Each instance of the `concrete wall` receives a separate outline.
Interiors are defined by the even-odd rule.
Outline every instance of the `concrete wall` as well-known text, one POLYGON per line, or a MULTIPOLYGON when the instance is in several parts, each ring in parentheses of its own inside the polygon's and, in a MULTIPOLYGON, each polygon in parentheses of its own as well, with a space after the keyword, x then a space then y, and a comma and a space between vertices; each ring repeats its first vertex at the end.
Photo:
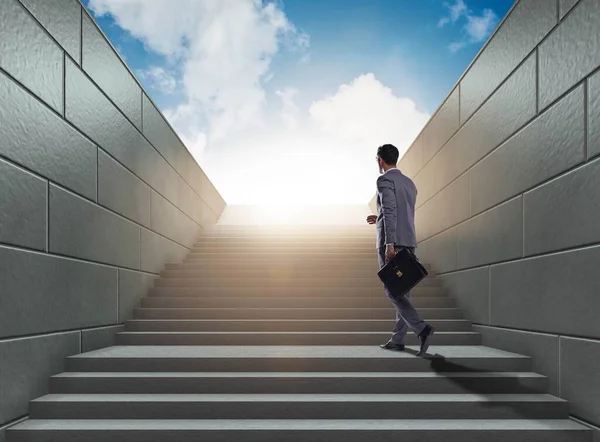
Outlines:
POLYGON ((77 0, 0 0, 0 427, 28 413, 28 400, 44 394, 49 376, 63 370, 64 357, 111 344, 113 336, 166 263, 181 260, 203 225, 215 224, 226 204, 103 35, 77 0))
POLYGON ((586 422, 600 423, 600 125, 600 0, 519 0, 400 162, 400 169, 413 178, 419 189, 417 216, 420 256, 444 273, 444 280, 484 337, 484 344, 534 356, 537 370, 551 377, 552 392, 572 402, 572 414, 586 422))

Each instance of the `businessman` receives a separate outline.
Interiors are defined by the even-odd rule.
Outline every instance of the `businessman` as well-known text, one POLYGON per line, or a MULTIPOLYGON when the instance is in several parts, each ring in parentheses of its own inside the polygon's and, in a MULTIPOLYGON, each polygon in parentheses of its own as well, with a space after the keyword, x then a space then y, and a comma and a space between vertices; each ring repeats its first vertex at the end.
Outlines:
MULTIPOLYGON (((376 224, 377 232, 377 244, 380 269, 402 248, 407 248, 413 251, 416 247, 416 239, 414 221, 415 204, 417 192, 415 184, 397 168, 399 153, 398 149, 389 143, 379 147, 377 153, 377 160, 381 176, 377 179, 377 202, 378 216, 373 215, 367 216, 367 223, 376 224)), ((431 336, 434 334, 434 328, 423 320, 410 302, 410 293, 395 300, 386 287, 386 294, 392 301, 396 308, 396 323, 391 339, 380 347, 390 350, 403 351, 405 347, 404 341, 409 325, 419 338, 420 348, 418 355, 425 354, 429 346, 431 336)))

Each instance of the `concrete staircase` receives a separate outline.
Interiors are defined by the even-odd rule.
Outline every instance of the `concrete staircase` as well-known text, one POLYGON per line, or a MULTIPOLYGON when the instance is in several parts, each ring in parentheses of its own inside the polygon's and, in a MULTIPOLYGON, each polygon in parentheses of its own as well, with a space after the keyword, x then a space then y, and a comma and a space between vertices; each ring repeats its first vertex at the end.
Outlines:
POLYGON ((147 442, 169 441, 240 442, 288 441, 293 442, 454 441, 519 442, 592 442, 592 431, 568 419, 568 403, 545 393, 547 378, 530 371, 532 361, 527 357, 481 346, 481 341, 433 273, 412 293, 415 306, 438 329, 426 358, 415 357, 417 340, 411 335, 408 343, 415 346, 402 353, 381 350, 377 345, 387 340, 394 325, 394 311, 376 275, 377 265, 373 227, 280 228, 217 226, 203 233, 184 263, 169 265, 117 339, 118 346, 70 357, 66 372, 50 378, 50 394, 31 402, 29 420, 8 430, 8 442, 104 442, 108 441, 147 442))

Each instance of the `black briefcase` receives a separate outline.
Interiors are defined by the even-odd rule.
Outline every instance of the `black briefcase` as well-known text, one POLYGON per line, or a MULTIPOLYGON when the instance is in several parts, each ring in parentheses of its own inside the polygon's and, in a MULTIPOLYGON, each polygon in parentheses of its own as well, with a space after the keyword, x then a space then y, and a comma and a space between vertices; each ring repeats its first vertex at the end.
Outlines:
POLYGON ((395 298, 400 297, 405 295, 429 274, 419 261, 415 254, 408 249, 402 248, 396 254, 377 274, 391 295, 395 298))

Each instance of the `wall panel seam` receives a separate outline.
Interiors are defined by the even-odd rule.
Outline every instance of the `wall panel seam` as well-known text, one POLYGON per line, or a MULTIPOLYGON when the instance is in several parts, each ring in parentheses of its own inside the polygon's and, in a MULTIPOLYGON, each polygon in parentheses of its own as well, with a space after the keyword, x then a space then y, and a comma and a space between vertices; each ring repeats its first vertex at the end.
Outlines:
POLYGON ((571 334, 555 333, 551 332, 532 329, 502 326, 498 325, 490 325, 481 323, 476 321, 472 321, 472 324, 475 326, 491 328, 500 330, 520 332, 542 335, 550 337, 557 337, 559 341, 562 338, 567 338, 583 340, 590 341, 595 343, 600 344, 600 337, 592 337, 580 335, 571 334))
POLYGON ((62 76, 62 118, 66 120, 66 69, 67 65, 66 60, 66 51, 63 50, 63 64, 62 71, 63 69, 62 76))
MULTIPOLYGON (((128 221, 152 231, 160 236, 183 246, 187 248, 188 247, 153 230, 128 217, 113 210, 108 207, 74 191, 32 170, 27 167, 20 164, 11 159, 4 156, 0 153, 0 159, 1 159, 11 165, 19 168, 48 183, 47 196, 47 230, 48 236, 46 245, 49 252, 49 230, 50 226, 49 217, 49 191, 50 185, 56 187, 103 209, 128 221)), ((202 226, 197 222, 166 198, 158 192, 157 193, 174 206, 184 215, 201 228, 202 226)), ((151 189, 151 187, 136 175, 120 163, 119 163, 143 183, 151 189)), ((98 184, 96 187, 96 191, 98 194, 98 184)), ((118 162, 117 160, 110 156, 110 158, 118 162)), ((24 249, 28 249, 27 247, 23 247, 24 249)), ((95 146, 100 149, 96 144, 95 146)))
POLYGON ((121 269, 119 269, 118 268, 116 278, 117 276, 117 303, 116 305, 117 315, 116 319, 118 323, 120 319, 120 313, 121 283, 120 275, 121 273, 121 269))
POLYGON ((561 352, 561 335, 558 335, 557 344, 557 370, 558 392, 558 397, 562 397, 561 384, 561 352))
POLYGON ((539 50, 536 46, 535 53, 535 80, 536 110, 535 114, 536 116, 540 114, 540 89, 539 85, 540 83, 539 79, 540 75, 540 70, 539 65, 540 67, 539 58, 539 50))
POLYGON ((492 280, 491 265, 488 265, 488 322, 491 326, 492 322, 492 280))
MULTIPOLYGON (((108 44, 114 55, 116 55, 119 61, 126 69, 141 91, 142 97, 145 94, 152 105, 153 105, 169 128, 190 156, 195 165, 202 171, 202 169, 195 161, 188 148, 167 120, 151 98, 146 92, 145 89, 114 47, 111 41, 107 37, 83 3, 79 0, 82 10, 82 14, 84 10, 90 19, 94 27, 99 31, 101 36, 104 40, 108 44)), ((110 102, 133 126, 150 144, 157 152, 190 187, 205 203, 215 215, 217 215, 213 208, 202 197, 179 172, 146 137, 120 108, 108 97, 103 89, 96 84, 83 69, 83 55, 82 56, 81 71, 85 74, 110 102)), ((83 54, 83 15, 82 16, 81 33, 81 54, 83 54)), ((143 122, 143 105, 141 110, 143 122)), ((217 190, 218 197, 223 198, 217 190)))
MULTIPOLYGON (((459 179, 466 173, 470 171, 506 144, 541 117, 547 112, 562 99, 579 87, 585 80, 583 80, 572 87, 559 98, 536 115, 527 121, 514 132, 485 155, 464 171, 459 176, 455 178, 427 199, 421 203, 418 203, 417 209, 421 208, 426 203, 442 192, 445 189, 459 179)), ((551 178, 541 183, 543 184, 552 179, 551 178)))
POLYGON ((24 334, 1 337, 0 340, 0 344, 11 341, 45 337, 64 334, 80 332, 85 331, 89 331, 97 329, 119 326, 123 325, 125 323, 109 323, 111 324, 93 325, 95 326, 73 328, 65 329, 58 329, 45 332, 30 333, 24 334))
MULTIPOLYGON (((508 19, 519 2, 515 1, 506 14, 490 35, 487 40, 476 55, 474 57, 463 73, 456 82, 440 106, 435 110, 430 119, 424 126, 423 128, 415 138, 416 140, 425 132, 431 121, 438 113, 443 105, 454 91, 460 85, 467 74, 480 57, 495 36, 500 30, 506 21, 508 19)), ((412 149, 414 142, 406 151, 405 155, 412 149)), ((460 115, 459 118, 459 130, 461 126, 460 123, 460 115)), ((459 104, 460 102, 460 90, 459 92, 459 104)), ((513 73, 511 71, 507 77, 513 73)), ((473 113, 477 112, 477 108, 473 113)), ((490 94, 493 95, 494 91, 490 94)), ((418 173, 422 168, 417 171, 418 173)))
POLYGON ((526 333, 540 335, 548 337, 554 337, 558 338, 560 336, 556 333, 542 332, 536 331, 532 331, 528 330, 502 326, 479 323, 475 321, 473 325, 484 328, 491 329, 509 331, 513 331, 526 333))
POLYGON ((46 248, 45 252, 48 253, 50 252, 50 181, 46 179, 46 248))
POLYGON ((600 247, 600 242, 590 244, 580 245, 567 248, 552 250, 553 251, 544 252, 534 255, 530 255, 523 258, 516 258, 493 262, 492 263, 488 262, 473 266, 462 268, 456 270, 444 272, 438 272, 437 275, 442 276, 446 276, 477 269, 481 269, 487 266, 493 266, 512 263, 520 261, 537 259, 572 252, 583 251, 592 248, 600 247))
POLYGON ((587 162, 589 159, 589 152, 588 154, 589 146, 589 100, 588 96, 589 92, 589 77, 584 80, 584 131, 584 162, 587 162))
MULTIPOLYGON (((73 196, 73 197, 82 199, 95 206, 113 215, 138 227, 142 227, 147 228, 139 223, 131 220, 125 216, 101 205, 96 203, 92 200, 86 198, 62 186, 52 183, 54 187, 56 187, 73 196)), ((193 221, 188 215, 183 212, 169 200, 165 199, 167 201, 184 215, 193 221)), ((167 237, 164 237, 172 241, 178 242, 167 237)))
MULTIPOLYGON (((505 84, 511 77, 528 59, 537 49, 537 45, 533 50, 528 53, 518 64, 504 79, 472 113, 467 120, 460 124, 457 130, 453 134, 431 158, 425 162, 421 168, 412 177, 416 178, 423 170, 439 153, 456 135, 481 109, 505 84)), ((534 117, 527 122, 522 126, 516 130, 515 134, 530 121, 536 118, 534 117)), ((514 134, 510 134, 507 139, 508 139, 514 134)), ((503 144, 506 140, 499 143, 503 144)), ((410 148, 406 151, 410 150, 410 148)))
MULTIPOLYGON (((205 204, 216 216, 216 213, 212 207, 204 199, 190 184, 172 164, 155 146, 137 126, 130 119, 114 102, 106 93, 81 66, 80 72, 85 76, 87 80, 91 82, 94 86, 103 96, 103 97, 109 101, 110 105, 114 107, 127 121, 138 133, 167 164, 171 168, 190 188, 205 204)), ((202 170, 192 157, 192 162, 193 160, 195 164, 202 172, 202 170)), ((81 133, 82 132, 69 122, 70 125, 81 133)), ((217 192, 216 192, 219 196, 222 200, 222 196, 217 192)), ((155 189, 163 197, 162 193, 155 189)), ((93 142, 90 138, 85 136, 93 142)), ((156 108, 159 113, 161 112, 156 108)), ((137 176, 133 171, 132 173, 137 176)), ((123 166, 127 168, 124 164, 123 166)))
POLYGON ((80 3, 80 31, 79 40, 80 38, 79 45, 79 54, 80 62, 78 63, 81 68, 83 69, 83 10, 84 6, 80 3))
MULTIPOLYGON (((64 118, 61 114, 41 99, 19 81, 7 72, 0 68, 0 73, 6 76, 20 87, 24 91, 49 110, 63 122, 69 126, 69 128, 75 131, 87 141, 92 144, 101 148, 97 143, 76 127, 68 120, 64 118)), ((17 163, 13 160, 8 158, 1 154, 0 153, 0 158, 5 159, 9 162, 18 166, 38 177, 45 179, 49 178, 31 169, 24 165, 17 163)), ((143 182, 154 190, 164 198, 168 200, 160 191, 155 189, 151 186, 134 172, 120 162, 115 158, 109 154, 103 149, 104 152, 143 182)), ((217 215, 209 204, 190 186, 190 187, 199 198, 211 211, 216 217, 217 215)), ((183 213, 199 226, 201 225, 186 214, 180 208, 176 206, 183 213)), ((79 196, 89 201, 96 202, 93 200, 83 195, 77 194, 79 196)), ((70 193, 75 191, 69 189, 70 193)))
MULTIPOLYGON (((490 98, 492 97, 521 66, 546 40, 556 29, 561 24, 557 22, 538 43, 516 66, 513 70, 509 72, 501 83, 493 90, 490 93, 472 113, 469 117, 458 129, 464 127, 490 98)), ((463 80, 465 75, 469 72, 472 66, 485 49, 496 33, 501 27, 504 22, 511 14, 513 10, 519 2, 515 2, 502 21, 476 56, 460 78, 459 83, 463 80)), ((425 162, 413 176, 413 178, 417 176, 435 156, 434 154, 427 162, 425 162)), ((565 94, 563 94, 554 101, 549 103, 547 107, 552 105, 558 100, 562 98, 565 94)), ((444 103, 454 91, 455 87, 453 87, 448 95, 444 100, 444 103)), ((428 124, 428 122, 425 127, 415 140, 424 132, 428 124)), ((405 154, 413 148, 414 142, 407 150, 405 154)), ((454 137, 452 137, 444 144, 446 144, 454 137)), ((570 13, 574 8, 573 8, 568 12, 570 13)), ((600 70, 600 67, 595 70, 600 70)), ((593 75, 592 72, 589 76, 593 75)))
POLYGON ((524 192, 521 196, 522 208, 522 247, 521 253, 523 259, 525 256, 525 193, 524 192))
POLYGON ((0 430, 6 430, 11 427, 16 425, 28 419, 30 415, 25 415, 18 417, 2 423, 0 423, 0 430))
POLYGON ((39 28, 41 28, 46 35, 56 46, 64 52, 66 52, 65 48, 61 45, 58 41, 40 21, 29 10, 22 2, 21 0, 16 0, 16 2, 34 22, 39 28))
POLYGON ((594 424, 588 421, 578 417, 574 415, 569 416, 575 421, 596 431, 600 431, 600 427, 599 424, 594 424))
POLYGON ((96 265, 112 269, 120 269, 144 273, 150 276, 160 276, 160 274, 137 269, 124 267, 97 261, 94 261, 83 258, 73 256, 54 253, 47 253, 38 249, 30 248, 23 246, 19 246, 12 244, 4 243, 0 242, 0 249, 7 249, 24 252, 25 253, 33 253, 39 255, 43 255, 47 257, 53 257, 59 259, 65 259, 81 263, 96 265))

